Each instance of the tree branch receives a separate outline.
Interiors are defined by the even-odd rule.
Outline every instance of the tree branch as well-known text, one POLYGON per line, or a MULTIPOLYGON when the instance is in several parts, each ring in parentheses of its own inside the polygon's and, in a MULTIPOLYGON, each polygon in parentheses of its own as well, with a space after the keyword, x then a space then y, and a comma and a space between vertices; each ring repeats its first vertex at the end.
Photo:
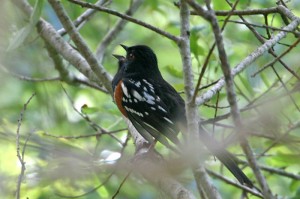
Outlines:
MULTIPOLYGON (((109 45, 123 29, 127 23, 127 20, 121 18, 117 21, 115 26, 105 35, 101 42, 98 46, 96 51, 96 55, 100 63, 102 63, 103 57, 106 49, 109 45)), ((140 6, 144 0, 135 0, 130 7, 125 13, 125 14, 129 16, 133 14, 140 6)))
POLYGON ((254 195, 260 198, 264 198, 263 195, 256 191, 255 191, 252 189, 248 187, 244 186, 239 183, 237 183, 225 177, 224 176, 210 170, 207 170, 208 173, 213 176, 227 183, 228 184, 233 185, 233 186, 243 190, 244 191, 245 191, 254 195))
MULTIPOLYGON (((37 25, 37 27, 42 38, 58 52, 70 63, 92 82, 96 82, 101 87, 102 83, 99 79, 90 68, 90 67, 86 60, 63 39, 57 32, 49 23, 42 19, 40 19, 37 25)), ((32 12, 32 8, 28 3, 26 0, 12 0, 15 5, 21 10, 29 17, 30 16, 32 12)))
MULTIPOLYGON (((190 14, 188 5, 185 0, 180 0, 180 12, 181 34, 181 40, 178 45, 179 46, 182 63, 184 74, 184 78, 186 97, 188 103, 186 105, 186 111, 188 127, 188 131, 187 139, 190 146, 195 146, 195 141, 200 139, 193 139, 200 136, 195 132, 199 132, 198 125, 199 116, 198 115, 198 110, 194 103, 190 103, 192 99, 194 90, 193 81, 194 75, 193 77, 191 58, 190 46, 190 42, 189 38, 190 34, 189 18, 190 14)), ((211 181, 203 166, 203 165, 193 165, 193 171, 197 186, 200 193, 204 192, 207 197, 211 199, 218 199, 222 197, 211 181)))
MULTIPOLYGON (((92 9, 87 9, 86 11, 82 13, 78 18, 77 16, 77 19, 73 21, 74 26, 78 28, 76 29, 79 30, 96 12, 96 10, 92 9)), ((62 34, 62 36, 66 34, 68 32, 63 28, 57 31, 61 36, 62 34)), ((99 5, 99 6, 103 5, 106 1, 107 0, 98 0, 95 4, 95 5, 99 5)))
POLYGON ((114 10, 109 9, 104 7, 98 6, 96 6, 92 4, 76 0, 67 0, 73 3, 77 4, 83 7, 92 8, 99 11, 107 13, 112 15, 117 16, 123 19, 125 19, 133 23, 137 24, 153 31, 177 43, 181 40, 177 37, 169 33, 144 22, 136 19, 127 15, 122 14, 114 10))
POLYGON ((208 11, 205 10, 199 5, 195 2, 191 0, 188 0, 189 4, 203 17, 210 22, 212 27, 215 38, 222 70, 224 75, 225 84, 227 95, 227 99, 229 103, 231 112, 235 126, 240 133, 238 133, 241 143, 240 141, 241 146, 254 173, 258 182, 263 191, 264 198, 274 198, 264 176, 262 174, 259 168, 254 155, 250 146, 242 130, 243 126, 236 98, 236 95, 234 85, 233 77, 227 57, 220 28, 219 27, 217 19, 214 12, 210 6, 211 1, 206 1, 208 11))
POLYGON ((111 93, 112 93, 111 81, 111 77, 106 71, 103 66, 98 63, 97 59, 84 41, 80 34, 79 34, 71 20, 64 9, 60 1, 56 0, 48 0, 51 5, 56 13, 62 24, 70 36, 72 40, 78 48, 79 52, 81 53, 88 63, 92 70, 101 81, 104 85, 105 88, 111 93))
MULTIPOLYGON (((296 17, 294 17, 290 24, 283 28, 285 31, 280 32, 272 38, 268 40, 249 55, 242 61, 236 66, 233 68, 231 72, 232 76, 235 76, 241 72, 248 66, 270 49, 272 47, 275 45, 282 39, 287 35, 287 31, 291 31, 296 29, 299 26, 300 22, 300 18, 296 17)), ((225 83, 224 78, 223 76, 214 86, 196 99, 196 103, 198 106, 208 101, 219 91, 223 88, 225 83)))
MULTIPOLYGON (((229 14, 232 15, 265 15, 274 13, 278 13, 279 12, 278 7, 272 7, 270 8, 255 9, 243 10, 236 10, 232 11, 230 9, 229 11, 225 10, 216 10, 215 12, 216 16, 228 16, 229 14)), ((195 11, 191 11, 191 15, 200 15, 195 11)))

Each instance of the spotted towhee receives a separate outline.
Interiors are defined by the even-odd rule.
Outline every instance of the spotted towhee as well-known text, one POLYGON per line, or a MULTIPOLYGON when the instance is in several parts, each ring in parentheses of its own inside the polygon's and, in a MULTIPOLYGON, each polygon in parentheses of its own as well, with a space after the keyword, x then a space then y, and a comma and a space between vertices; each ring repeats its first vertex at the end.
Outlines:
MULTIPOLYGON (((175 147, 181 144, 177 136, 179 132, 186 128, 187 124, 185 110, 185 104, 183 99, 169 83, 164 80, 159 70, 156 55, 148 46, 140 45, 129 47, 121 45, 127 52, 126 57, 118 55, 114 55, 118 60, 119 67, 118 71, 113 79, 112 84, 114 95, 114 100, 122 114, 129 119, 140 134, 151 144, 158 141, 167 147, 175 151, 179 149, 175 147)), ((206 146, 233 174, 241 183, 253 187, 252 183, 236 164, 232 155, 224 149, 220 150, 220 144, 206 133, 200 132, 205 141, 202 141, 206 146), (218 146, 217 150, 214 146, 218 146)))

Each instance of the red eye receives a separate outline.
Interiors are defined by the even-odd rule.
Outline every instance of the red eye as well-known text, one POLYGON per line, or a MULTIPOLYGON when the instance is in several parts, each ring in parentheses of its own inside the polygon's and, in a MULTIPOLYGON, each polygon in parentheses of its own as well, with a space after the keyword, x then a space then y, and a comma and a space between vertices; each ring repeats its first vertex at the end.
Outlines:
POLYGON ((129 53, 131 54, 128 54, 128 58, 129 60, 133 60, 134 58, 134 57, 133 53, 129 53))

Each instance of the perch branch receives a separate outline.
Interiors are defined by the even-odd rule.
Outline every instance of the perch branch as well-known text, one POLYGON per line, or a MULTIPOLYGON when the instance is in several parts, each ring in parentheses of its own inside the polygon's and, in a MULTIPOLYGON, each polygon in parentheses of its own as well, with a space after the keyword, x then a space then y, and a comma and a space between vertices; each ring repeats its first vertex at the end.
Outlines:
MULTIPOLYGON (((189 40, 190 32, 190 24, 189 26, 190 21, 189 16, 190 18, 190 13, 188 5, 185 0, 180 0, 180 13, 181 41, 178 46, 179 46, 182 63, 184 74, 184 79, 186 96, 187 102, 190 102, 192 99, 194 91, 193 82, 194 76, 193 76, 191 59, 190 44, 190 38, 189 40)), ((193 172, 197 185, 199 192, 205 195, 211 199, 217 199, 221 198, 221 195, 213 184, 203 165, 193 165, 193 172)), ((188 139, 187 139, 193 147, 194 143, 193 140, 199 140, 194 138, 199 138, 199 135, 191 132, 197 132, 199 131, 197 122, 199 119, 197 106, 193 103, 186 103, 186 111, 188 126, 188 130, 189 134, 187 135, 188 139)))

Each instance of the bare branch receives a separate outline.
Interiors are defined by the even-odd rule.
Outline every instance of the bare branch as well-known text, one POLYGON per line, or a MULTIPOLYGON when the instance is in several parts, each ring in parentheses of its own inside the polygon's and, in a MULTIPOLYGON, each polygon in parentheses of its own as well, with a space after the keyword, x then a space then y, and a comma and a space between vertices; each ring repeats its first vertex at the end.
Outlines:
MULTIPOLYGON (((193 95, 192 102, 194 103, 198 94, 199 88, 201 84, 201 81, 203 77, 207 67, 212 54, 214 49, 215 49, 216 43, 217 42, 214 42, 209 51, 205 59, 203 66, 199 75, 199 77, 197 83, 196 88, 193 95)), ((230 12, 224 21, 223 25, 221 29, 221 31, 223 31, 229 20, 231 16, 231 14, 230 12)), ((236 1, 234 5, 233 4, 232 9, 231 11, 233 12, 238 4, 239 1, 236 1)))
MULTIPOLYGON (((96 55, 100 63, 102 63, 103 57, 106 49, 109 45, 115 38, 123 29, 125 26, 127 22, 127 20, 121 18, 117 21, 115 26, 105 35, 101 42, 98 46, 96 51, 96 55)), ((144 0, 135 0, 130 7, 125 13, 125 14, 129 16, 131 15, 137 10, 144 0)))
MULTIPOLYGON (((49 23, 42 19, 41 18, 37 25, 37 27, 42 38, 48 43, 58 52, 69 62, 91 81, 96 83, 101 86, 103 84, 102 83, 99 79, 90 68, 90 67, 86 60, 63 39, 57 32, 49 23)), ((13 3, 29 17, 30 16, 32 12, 32 8, 28 3, 26 0, 13 0, 13 3)))
POLYGON ((131 173, 131 171, 129 171, 127 175, 126 175, 121 183, 118 188, 116 192, 112 197, 112 199, 115 199, 119 193, 122 187, 126 181, 129 177, 131 173))
MULTIPOLYGON (((281 31, 271 39, 266 41, 263 45, 259 47, 249 55, 242 61, 236 66, 233 68, 231 72, 233 76, 237 75, 241 72, 248 66, 270 49, 271 47, 275 45, 288 34, 284 31, 281 31)), ((225 83, 224 78, 223 76, 214 86, 199 97, 196 100, 196 104, 199 105, 203 104, 205 102, 209 101, 216 93, 222 89, 225 83)), ((285 27, 284 26, 284 30, 290 30, 288 31, 294 30, 297 28, 300 23, 300 18, 296 17, 290 24, 285 27)))
POLYGON ((177 43, 181 40, 177 37, 169 33, 144 22, 136 19, 127 15, 122 14, 118 12, 104 7, 98 6, 96 6, 92 4, 76 0, 67 0, 73 3, 77 4, 83 7, 92 8, 99 11, 103 12, 120 17, 120 18, 125 19, 133 23, 137 24, 153 31, 177 43))
POLYGON ((224 176, 212 171, 207 169, 207 172, 211 175, 227 183, 228 184, 232 185, 238 188, 242 189, 242 190, 252 194, 260 198, 264 198, 262 194, 248 187, 244 186, 239 183, 234 182, 231 180, 225 177, 224 176))
MULTIPOLYGON (((193 145, 193 141, 199 139, 194 139, 200 136, 195 132, 199 132, 197 121, 198 123, 199 118, 198 114, 198 110, 194 103, 190 103, 192 99, 194 90, 193 81, 193 76, 191 59, 190 44, 189 36, 190 34, 190 20, 189 22, 190 13, 188 5, 185 0, 180 0, 180 10, 181 32, 181 42, 177 45, 179 46, 182 63, 184 73, 184 77, 185 89, 187 101, 186 107, 186 111, 188 127, 188 136, 187 134, 189 144, 193 145)), ((193 165, 193 171, 197 186, 200 193, 204 192, 207 197, 211 199, 217 199, 222 197, 211 181, 203 166, 203 165, 193 165)))
MULTIPOLYGON (((199 5, 193 1, 189 0, 189 4, 203 17, 210 22, 212 27, 215 38, 221 64, 222 71, 223 71, 226 89, 227 95, 227 99, 229 103, 232 117, 235 125, 238 130, 242 130, 242 123, 240 115, 240 111, 238 107, 234 85, 233 77, 227 57, 223 42, 223 38, 221 33, 221 29, 219 27, 218 22, 214 13, 210 6, 210 1, 207 1, 207 5, 208 11, 206 11, 199 5)), ((271 191, 266 181, 259 168, 254 155, 250 146, 246 139, 245 135, 242 132, 238 133, 241 142, 240 143, 242 148, 255 175, 257 180, 262 188, 264 197, 267 198, 273 198, 271 191)))
POLYGON ((110 131, 102 131, 91 134, 87 134, 74 136, 68 136, 56 135, 50 134, 45 132, 44 135, 47 136, 55 138, 73 139, 85 138, 92 137, 96 137, 107 134, 112 134, 120 132, 127 130, 127 128, 123 128, 125 129, 121 129, 110 131))
POLYGON ((244 21, 244 22, 234 20, 230 20, 227 22, 230 22, 238 24, 243 24, 249 26, 261 28, 269 30, 268 29, 279 31, 284 31, 288 33, 293 33, 295 35, 300 36, 300 33, 297 32, 293 30, 287 30, 280 28, 275 27, 267 25, 260 25, 247 22, 244 21))
MULTIPOLYGON (((252 77, 255 77, 256 75, 264 70, 270 66, 272 66, 279 60, 284 56, 290 52, 293 48, 295 48, 300 41, 300 38, 294 42, 287 50, 280 55, 278 56, 272 61, 263 66, 263 67, 253 74, 252 77)), ((285 68, 292 74, 299 80, 300 80, 299 74, 298 76, 293 70, 288 67, 285 68)))
MULTIPOLYGON (((78 18, 77 16, 77 19, 73 21, 75 28, 76 26, 78 31, 87 21, 88 23, 88 21, 96 12, 96 10, 92 9, 87 9, 86 11, 82 13, 78 18)), ((63 28, 57 31, 60 35, 64 35, 68 32, 63 28)), ((105 0, 99 0, 94 4, 96 5, 100 5, 100 6, 104 4, 107 1, 105 0)))
POLYGON ((0 69, 4 72, 14 77, 24 81, 35 82, 43 82, 56 81, 60 81, 61 79, 60 77, 46 78, 37 78, 29 77, 18 74, 15 73, 7 70, 4 66, 0 64, 0 69))
MULTIPOLYGON (((228 16, 229 14, 232 15, 265 15, 275 13, 279 13, 278 7, 273 7, 269 8, 256 9, 242 10, 233 10, 235 11, 228 10, 230 11, 224 10, 216 10, 215 12, 216 16, 228 16)), ((190 13, 193 15, 200 15, 197 12, 193 11, 190 13)))
POLYGON ((60 1, 56 0, 48 0, 51 5, 56 13, 62 24, 70 36, 71 38, 78 48, 79 51, 84 57, 89 64, 92 70, 101 81, 109 92, 112 93, 111 81, 111 77, 106 71, 103 66, 98 63, 97 59, 84 41, 80 34, 79 34, 71 20, 64 9, 60 1))

